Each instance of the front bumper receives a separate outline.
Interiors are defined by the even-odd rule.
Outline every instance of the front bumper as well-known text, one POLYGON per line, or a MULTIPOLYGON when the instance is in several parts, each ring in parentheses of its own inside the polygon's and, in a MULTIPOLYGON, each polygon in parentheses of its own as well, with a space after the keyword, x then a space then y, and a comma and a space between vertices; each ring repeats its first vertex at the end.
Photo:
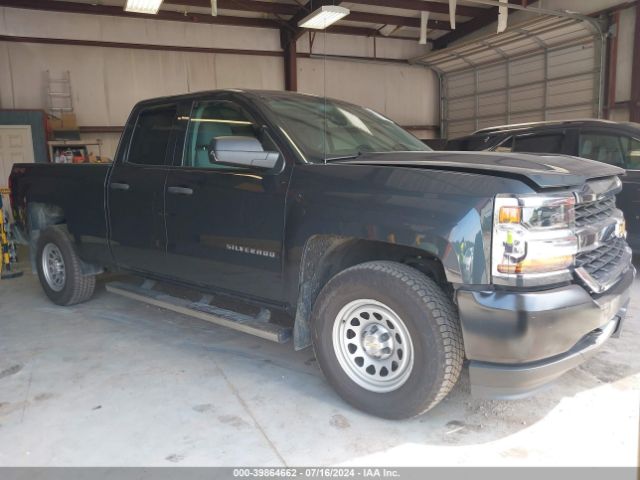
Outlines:
POLYGON ((470 375, 472 395, 484 398, 515 398, 527 395, 548 383, 581 363, 611 336, 619 335, 629 301, 631 285, 635 275, 635 269, 631 266, 618 283, 603 295, 593 299, 580 285, 570 285, 546 291, 530 292, 457 290, 457 297, 466 355, 470 362, 470 375))

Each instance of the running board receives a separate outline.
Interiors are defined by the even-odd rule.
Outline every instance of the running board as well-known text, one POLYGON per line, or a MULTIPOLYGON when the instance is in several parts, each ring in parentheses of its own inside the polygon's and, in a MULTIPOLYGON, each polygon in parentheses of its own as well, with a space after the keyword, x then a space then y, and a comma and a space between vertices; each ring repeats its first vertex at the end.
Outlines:
POLYGON ((195 302, 153 290, 154 281, 147 281, 141 286, 135 285, 123 282, 108 282, 105 287, 107 291, 178 313, 203 320, 279 343, 285 343, 291 338, 291 329, 268 322, 270 315, 269 310, 263 309, 254 317, 214 306, 209 304, 211 297, 206 295, 199 301, 195 302))

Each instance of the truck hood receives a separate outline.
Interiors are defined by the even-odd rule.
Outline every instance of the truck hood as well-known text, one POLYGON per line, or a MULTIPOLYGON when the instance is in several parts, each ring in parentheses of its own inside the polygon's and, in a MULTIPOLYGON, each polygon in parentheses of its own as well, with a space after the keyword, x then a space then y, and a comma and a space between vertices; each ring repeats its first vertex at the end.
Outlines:
POLYGON ((579 186, 591 179, 625 174, 623 169, 603 163, 581 158, 563 155, 480 152, 451 152, 428 151, 420 152, 365 153, 354 159, 339 160, 335 163, 358 165, 374 165, 432 169, 464 172, 514 178, 521 180, 538 188, 550 188, 579 186))

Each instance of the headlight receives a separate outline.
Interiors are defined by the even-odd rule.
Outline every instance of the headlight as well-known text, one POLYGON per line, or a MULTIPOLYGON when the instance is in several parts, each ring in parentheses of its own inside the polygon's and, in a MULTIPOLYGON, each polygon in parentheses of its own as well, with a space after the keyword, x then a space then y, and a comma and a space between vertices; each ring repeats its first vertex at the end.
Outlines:
POLYGON ((538 285, 570 278, 569 268, 573 265, 578 246, 578 239, 570 228, 573 222, 575 200, 572 194, 542 196, 538 195, 504 196, 498 195, 495 200, 492 249, 492 274, 494 283, 512 285, 538 285))

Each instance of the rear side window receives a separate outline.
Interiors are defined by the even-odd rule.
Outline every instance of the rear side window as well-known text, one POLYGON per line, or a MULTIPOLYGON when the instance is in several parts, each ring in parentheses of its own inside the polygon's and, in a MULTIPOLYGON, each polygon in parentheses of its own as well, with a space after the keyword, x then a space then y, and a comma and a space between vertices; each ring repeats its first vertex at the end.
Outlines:
POLYGON ((562 147, 564 136, 563 134, 542 134, 538 135, 531 135, 515 137, 512 151, 517 152, 540 153, 549 153, 553 154, 562 152, 562 147))
POLYGON ((597 133, 580 133, 578 156, 621 167, 625 166, 625 153, 623 146, 622 137, 617 135, 597 133))
POLYGON ((127 162, 142 165, 163 165, 166 163, 167 149, 172 128, 177 117, 177 105, 172 105, 147 109, 140 112, 136 124, 133 134, 127 162))

